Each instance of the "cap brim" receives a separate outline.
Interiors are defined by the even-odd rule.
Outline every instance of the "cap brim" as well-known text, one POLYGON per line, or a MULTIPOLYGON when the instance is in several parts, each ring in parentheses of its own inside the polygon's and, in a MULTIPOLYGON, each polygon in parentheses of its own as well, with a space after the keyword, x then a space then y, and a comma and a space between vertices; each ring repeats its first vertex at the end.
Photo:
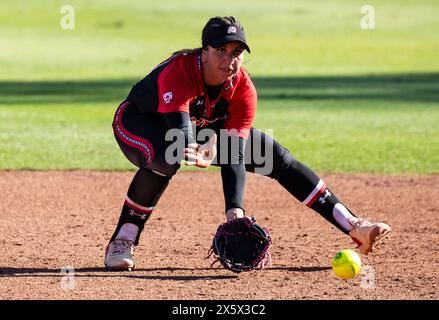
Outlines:
POLYGON ((216 40, 211 42, 212 43, 208 44, 214 48, 218 48, 223 46, 231 42, 232 42, 236 41, 241 43, 246 50, 250 53, 251 51, 248 45, 239 37, 233 34, 225 36, 221 39, 216 40))

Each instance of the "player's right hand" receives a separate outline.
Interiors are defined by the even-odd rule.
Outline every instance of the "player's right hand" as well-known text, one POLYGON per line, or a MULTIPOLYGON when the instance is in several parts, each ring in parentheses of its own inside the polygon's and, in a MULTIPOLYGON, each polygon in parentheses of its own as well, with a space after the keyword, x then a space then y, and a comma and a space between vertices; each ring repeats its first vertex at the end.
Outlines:
POLYGON ((183 149, 184 158, 186 161, 186 165, 194 165, 201 168, 205 168, 209 167, 216 156, 217 152, 216 143, 217 139, 217 135, 215 133, 206 143, 202 145, 195 143, 188 144, 188 147, 183 149))

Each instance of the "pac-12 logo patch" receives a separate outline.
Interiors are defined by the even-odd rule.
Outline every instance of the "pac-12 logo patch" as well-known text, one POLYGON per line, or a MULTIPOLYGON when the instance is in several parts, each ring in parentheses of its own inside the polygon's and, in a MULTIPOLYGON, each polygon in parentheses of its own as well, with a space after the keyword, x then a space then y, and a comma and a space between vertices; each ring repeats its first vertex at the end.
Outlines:
POLYGON ((163 94, 163 99, 166 104, 168 104, 172 101, 173 97, 173 93, 171 92, 167 92, 163 94))

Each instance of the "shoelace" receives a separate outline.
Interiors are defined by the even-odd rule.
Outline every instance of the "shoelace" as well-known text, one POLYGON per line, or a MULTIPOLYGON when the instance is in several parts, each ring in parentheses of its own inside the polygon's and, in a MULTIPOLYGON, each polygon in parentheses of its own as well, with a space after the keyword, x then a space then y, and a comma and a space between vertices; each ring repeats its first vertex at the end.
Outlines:
MULTIPOLYGON (((364 219, 362 218, 358 218, 356 222, 352 223, 351 223, 350 219, 349 222, 350 222, 352 226, 352 230, 349 233, 349 234, 357 228, 362 226, 360 225, 362 224, 364 219)), ((351 237, 352 240, 357 246, 358 249, 363 243, 359 240, 352 236, 351 237)))
POLYGON ((114 246, 113 254, 116 255, 124 254, 127 250, 130 250, 131 246, 127 241, 122 241, 122 240, 120 241, 115 241, 114 246))
POLYGON ((357 218, 358 220, 352 225, 354 229, 358 227, 364 227, 372 225, 372 224, 369 220, 362 218, 357 218))

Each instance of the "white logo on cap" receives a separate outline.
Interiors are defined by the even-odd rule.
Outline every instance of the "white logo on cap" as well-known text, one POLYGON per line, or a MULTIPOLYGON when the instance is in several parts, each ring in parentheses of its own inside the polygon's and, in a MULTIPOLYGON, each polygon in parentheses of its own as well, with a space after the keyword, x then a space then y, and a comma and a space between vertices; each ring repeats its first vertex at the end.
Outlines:
POLYGON ((163 94, 163 98, 166 104, 168 104, 172 101, 173 95, 173 93, 171 92, 167 92, 163 94))
POLYGON ((237 31, 236 27, 232 26, 230 26, 227 31, 228 34, 233 33, 237 33, 237 31))

